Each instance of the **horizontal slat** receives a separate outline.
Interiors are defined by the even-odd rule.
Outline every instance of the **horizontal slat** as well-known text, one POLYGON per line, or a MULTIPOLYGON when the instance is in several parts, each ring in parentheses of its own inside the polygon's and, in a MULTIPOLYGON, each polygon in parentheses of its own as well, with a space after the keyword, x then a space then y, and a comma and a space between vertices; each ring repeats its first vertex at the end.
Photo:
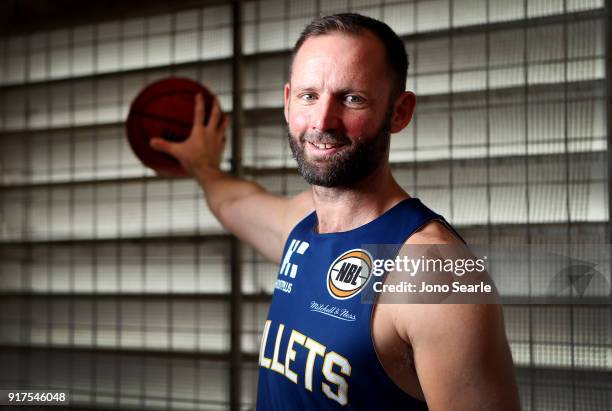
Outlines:
MULTIPOLYGON (((121 127, 122 131, 125 125, 125 121, 115 122, 84 124, 80 124, 72 126, 62 126, 46 128, 35 128, 16 130, 10 130, 0 131, 0 139, 9 137, 16 138, 32 135, 43 134, 50 134, 88 132, 94 133, 104 131, 104 129, 111 129, 121 127)), ((247 127, 256 124, 266 124, 266 121, 277 123, 282 120, 282 107, 262 107, 260 108, 252 108, 243 110, 245 123, 243 124, 247 127)), ((233 111, 228 111, 224 113, 231 116, 233 111)))
POLYGON ((220 232, 205 233, 195 233, 161 235, 152 235, 116 237, 82 238, 69 238, 40 240, 34 239, 30 240, 0 241, 0 246, 41 246, 64 245, 75 245, 79 244, 86 245, 99 245, 119 243, 150 244, 160 243, 161 244, 170 244, 179 241, 179 242, 196 244, 206 242, 227 241, 233 238, 231 234, 220 232))
MULTIPOLYGON (((176 350, 137 349, 127 348, 92 347, 74 346, 44 345, 22 345, 0 344, 0 351, 4 351, 25 353, 34 351, 41 352, 57 353, 80 354, 102 354, 120 356, 133 356, 144 357, 196 359, 201 360, 220 361, 225 362, 229 361, 229 352, 186 351, 176 350)), ((240 355, 247 361, 256 361, 258 355, 251 353, 244 353, 240 355)))
MULTIPOLYGON (((156 301, 160 300, 165 302, 174 301, 218 301, 225 302, 229 301, 231 294, 227 293, 191 293, 169 292, 160 293, 158 292, 142 293, 126 292, 113 293, 105 292, 94 293, 74 292, 53 292, 49 293, 35 292, 4 292, 0 291, 0 298, 5 298, 29 300, 82 300, 93 301, 104 300, 117 301, 121 300, 156 301)), ((259 294, 242 294, 241 299, 248 302, 270 302, 272 297, 269 293, 261 293, 259 294)))
MULTIPOLYGON (((97 301, 101 300, 120 301, 126 300, 153 301, 161 300, 165 302, 186 301, 229 301, 232 295, 225 293, 190 293, 170 292, 158 293, 154 292, 146 293, 120 292, 114 293, 102 292, 96 293, 76 291, 72 292, 51 292, 47 293, 39 292, 0 292, 0 298, 7 298, 25 300, 78 300, 97 301)), ((553 296, 547 297, 505 296, 501 298, 502 305, 526 305, 567 306, 577 305, 582 306, 589 306, 612 305, 612 296, 606 297, 565 297, 553 296)), ((273 296, 267 292, 258 294, 242 294, 241 299, 248 302, 270 302, 273 296)))

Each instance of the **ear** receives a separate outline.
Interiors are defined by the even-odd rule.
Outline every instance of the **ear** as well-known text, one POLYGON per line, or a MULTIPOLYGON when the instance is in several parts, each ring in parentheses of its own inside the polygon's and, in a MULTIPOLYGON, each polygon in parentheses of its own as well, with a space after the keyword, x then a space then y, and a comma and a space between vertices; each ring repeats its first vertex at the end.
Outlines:
POLYGON ((289 108, 289 102, 291 91, 290 84, 289 82, 284 85, 284 114, 285 120, 288 125, 289 122, 288 120, 289 118, 288 112, 289 108))
POLYGON ((404 129, 411 121, 415 109, 416 101, 416 95, 409 91, 405 91, 395 100, 394 111, 392 118, 390 132, 393 133, 397 133, 404 129))

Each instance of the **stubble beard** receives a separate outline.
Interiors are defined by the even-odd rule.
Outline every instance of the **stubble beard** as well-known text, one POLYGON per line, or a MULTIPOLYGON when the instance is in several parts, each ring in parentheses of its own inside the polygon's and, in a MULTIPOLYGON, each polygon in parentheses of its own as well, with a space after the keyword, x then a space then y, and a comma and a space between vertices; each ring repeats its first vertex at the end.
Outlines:
POLYGON ((324 187, 351 187, 373 173, 388 157, 390 142, 390 115, 387 115, 383 124, 374 135, 352 140, 343 134, 329 133, 305 133, 299 136, 293 136, 289 130, 288 135, 289 143, 293 156, 297 163, 299 172, 309 184, 324 187), (347 144, 341 151, 319 159, 315 161, 307 159, 305 153, 305 145, 309 144, 306 140, 335 144, 347 144))

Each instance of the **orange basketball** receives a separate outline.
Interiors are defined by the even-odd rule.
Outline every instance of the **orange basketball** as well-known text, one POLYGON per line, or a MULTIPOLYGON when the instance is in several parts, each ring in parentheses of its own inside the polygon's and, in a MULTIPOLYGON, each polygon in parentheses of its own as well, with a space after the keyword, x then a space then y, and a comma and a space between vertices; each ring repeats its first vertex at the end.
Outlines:
POLYGON ((127 135, 130 145, 135 154, 143 164, 161 174, 180 175, 188 175, 177 160, 167 154, 159 152, 150 147, 149 140, 154 137, 160 137, 173 142, 179 142, 187 139, 192 128, 196 93, 202 93, 205 107, 205 125, 210 117, 210 112, 215 96, 206 87, 195 81, 185 78, 172 77, 156 81, 142 90, 132 102, 126 123, 127 135))

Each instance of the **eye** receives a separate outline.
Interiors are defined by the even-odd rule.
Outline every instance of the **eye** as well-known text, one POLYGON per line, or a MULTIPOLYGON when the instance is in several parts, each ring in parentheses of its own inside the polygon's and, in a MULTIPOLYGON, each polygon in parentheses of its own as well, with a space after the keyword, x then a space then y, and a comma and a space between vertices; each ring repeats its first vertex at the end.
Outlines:
POLYGON ((303 93, 299 95, 299 98, 304 101, 309 102, 314 101, 316 97, 315 96, 313 93, 303 93))
POLYGON ((361 96, 355 95, 348 95, 346 96, 345 97, 345 101, 350 104, 360 104, 364 102, 364 100, 361 96))

